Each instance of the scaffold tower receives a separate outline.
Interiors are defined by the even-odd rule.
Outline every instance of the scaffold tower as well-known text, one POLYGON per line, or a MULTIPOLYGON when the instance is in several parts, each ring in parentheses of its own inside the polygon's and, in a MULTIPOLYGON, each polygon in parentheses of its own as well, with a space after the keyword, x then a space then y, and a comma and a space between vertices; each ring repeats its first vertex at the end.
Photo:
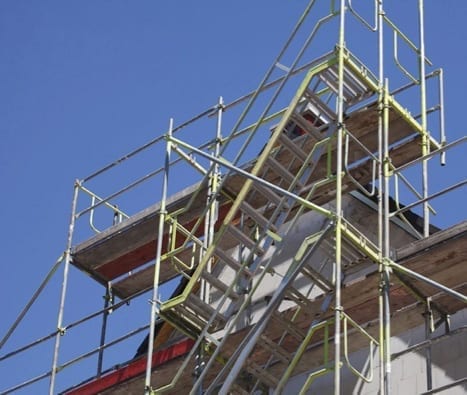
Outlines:
MULTIPOLYGON (((170 118, 167 132, 83 179, 75 182, 67 249, 51 270, 52 275, 62 264, 64 276, 56 331, 40 341, 55 339, 52 366, 46 373, 1 392, 7 394, 49 377, 49 394, 223 394, 354 393, 346 386, 351 376, 363 393, 397 394, 392 366, 398 358, 415 350, 393 351, 391 337, 425 324, 426 339, 416 349, 425 351, 425 393, 435 393, 430 352, 436 329, 444 326, 446 332, 435 341, 466 331, 450 329, 450 317, 467 308, 466 221, 441 231, 431 224, 432 199, 447 193, 461 193, 465 179, 439 191, 429 189, 429 163, 445 164, 447 151, 465 147, 466 137, 448 143, 444 129, 443 70, 434 68, 425 50, 423 0, 418 1, 418 38, 411 40, 384 9, 383 0, 363 3, 349 0, 311 0, 257 88, 230 104, 220 98, 205 111, 181 124, 170 118), (104 308, 70 325, 64 322, 69 271, 73 265, 105 288, 104 308), (99 346, 65 363, 59 354, 69 331, 93 319, 101 319, 99 346), (134 302, 149 297, 148 323, 109 342, 109 315, 131 309, 134 302), (149 171, 106 195, 99 192, 102 178, 106 186, 123 165, 149 153, 152 163, 149 171), (104 367, 104 356, 111 349, 140 333, 148 334, 133 358, 110 368, 104 367), (91 356, 98 358, 96 374, 64 388, 57 385, 63 369, 91 356), (364 350, 366 365, 356 362, 356 353, 364 350), (415 173, 420 185, 410 181, 415 173)), ((457 377, 446 388, 465 388, 466 377, 457 377)), ((1 357, 5 360, 36 346, 32 344, 1 357)), ((2 346, 25 314, 21 315, 1 342, 2 346)))

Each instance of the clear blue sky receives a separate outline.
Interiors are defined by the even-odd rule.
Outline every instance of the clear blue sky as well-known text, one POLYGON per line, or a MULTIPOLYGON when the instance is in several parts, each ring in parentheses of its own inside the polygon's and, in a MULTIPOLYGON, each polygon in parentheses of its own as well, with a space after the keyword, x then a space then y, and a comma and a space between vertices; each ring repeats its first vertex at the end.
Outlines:
MULTIPOLYGON (((286 1, 270 0, 223 2, 209 0, 200 2, 150 1, 26 1, 3 0, 0 4, 0 162, 1 190, 0 265, 2 318, 0 322, 0 336, 2 336, 55 260, 65 248, 74 179, 80 178, 164 132, 171 116, 180 121, 187 119, 215 103, 219 95, 230 101, 255 87, 278 51, 307 2, 303 0, 286 1)), ((465 135, 467 76, 466 27, 467 3, 463 1, 426 1, 426 37, 428 54, 437 66, 443 66, 446 74, 447 133, 450 141, 465 135)), ((51 332, 55 326, 61 272, 25 322, 7 344, 6 351, 51 332)), ((50 367, 52 343, 47 343, 39 355, 0 364, 0 390, 20 380, 23 372, 33 375, 50 367)), ((73 270, 71 298, 66 311, 79 312, 85 303, 91 312, 101 306, 101 300, 91 299, 104 291, 85 276, 73 270)), ((437 222, 442 226, 466 219, 465 190, 443 207, 446 218, 437 222)), ((442 179, 460 180, 465 174, 465 145, 443 171, 442 179)), ((392 4, 399 12, 391 17, 410 29, 409 13, 392 4)), ((142 339, 140 335, 129 348, 128 354, 114 358, 123 361, 131 357, 134 345, 142 339)), ((58 383, 62 389, 74 383, 69 377, 58 383)), ((91 374, 77 370, 78 381, 91 374)), ((148 306, 141 321, 146 322, 150 311, 148 306)), ((66 319, 75 319, 74 315, 68 312, 66 319)), ((416 1, 411 1, 411 7, 416 10, 416 1)))

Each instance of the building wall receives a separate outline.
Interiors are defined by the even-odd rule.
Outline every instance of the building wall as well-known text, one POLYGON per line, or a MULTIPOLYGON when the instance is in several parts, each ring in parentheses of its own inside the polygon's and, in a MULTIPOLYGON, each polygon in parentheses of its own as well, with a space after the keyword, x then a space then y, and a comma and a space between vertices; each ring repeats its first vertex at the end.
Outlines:
MULTIPOLYGON (((263 258, 265 262, 271 258, 273 270, 266 274, 255 294, 251 304, 238 321, 235 330, 239 330, 258 321, 266 309, 268 298, 279 285, 293 258, 305 237, 323 229, 327 220, 313 212, 308 212, 301 216, 292 229, 284 233, 287 237, 280 250, 278 246, 272 246, 263 258)), ((433 388, 440 387, 467 376, 467 330, 437 342, 432 347, 432 366, 433 388)), ((427 391, 425 349, 401 355, 393 360, 391 376, 392 394, 419 394, 427 391)), ((344 200, 344 217, 370 240, 377 244, 378 236, 378 225, 377 212, 366 203, 352 195, 345 195, 344 200)), ((374 353, 373 379, 370 384, 358 379, 345 365, 342 369, 342 394, 377 394, 379 389, 379 357, 377 349, 374 353)), ((398 353, 410 346, 425 340, 425 329, 423 325, 391 339, 391 353, 398 353)), ((414 237, 407 228, 396 223, 391 223, 391 248, 395 249, 413 241, 414 237)), ((333 373, 317 378, 308 394, 333 394, 333 373)), ((350 355, 350 362, 367 376, 370 372, 368 349, 363 349, 350 355)), ((373 263, 366 262, 355 266, 350 269, 345 281, 353 281, 377 269, 373 263)), ((297 394, 309 373, 294 376, 282 393, 286 394, 297 394)), ((467 309, 452 317, 452 330, 467 325, 467 309)), ((310 283, 306 279, 298 277, 293 285, 305 295, 310 289, 310 283)), ((467 382, 439 393, 454 394, 467 394, 467 382)), ((231 268, 226 268, 217 275, 226 283, 231 281, 235 273, 231 268)), ((320 250, 309 264, 313 266, 322 263, 326 256, 320 250)), ((212 296, 213 306, 220 298, 222 294, 214 292, 212 296)), ((313 298, 323 292, 315 288, 309 298, 313 298)), ((444 327, 440 327, 432 336, 436 337, 441 335, 444 327)), ((333 260, 329 258, 328 275, 332 272, 333 260)), ((290 302, 284 301, 281 305, 282 310, 287 309, 290 302)), ((234 256, 239 254, 238 248, 229 252, 234 256)), ((222 311, 236 306, 227 303, 222 311)), ((333 203, 329 203, 328 208, 332 209, 333 203)), ((252 281, 256 285, 257 277, 252 281)))
MULTIPOLYGON (((432 367, 433 389, 444 386, 457 380, 467 377, 467 331, 460 328, 467 328, 467 308, 451 317, 451 330, 460 329, 458 333, 446 337, 432 345, 432 367)), ((427 386, 425 349, 404 354, 393 360, 392 365, 391 377, 392 395, 422 394, 427 390, 427 386)), ((377 394, 379 387, 379 369, 378 352, 376 351, 372 382, 366 383, 360 380, 345 367, 341 368, 343 394, 355 394, 364 395, 377 394)), ((406 332, 397 337, 393 337, 391 341, 391 353, 397 353, 425 340, 425 327, 423 325, 406 332)), ((333 394, 333 373, 330 373, 315 380, 307 394, 333 394)), ((363 349, 351 354, 350 359, 354 365, 368 376, 369 370, 369 349, 363 349)), ((297 394, 308 376, 309 372, 292 377, 284 390, 283 394, 297 394)), ((467 394, 467 381, 456 386, 436 393, 454 395, 467 394)), ((444 334, 444 327, 440 327, 432 335, 433 339, 444 334)))
MULTIPOLYGON (((268 299, 278 287, 291 264, 294 257, 306 237, 314 234, 324 228, 329 220, 325 217, 315 212, 304 212, 289 230, 290 223, 285 223, 278 232, 285 235, 285 239, 280 246, 272 245, 262 259, 265 265, 271 259, 271 269, 264 276, 255 292, 250 304, 236 326, 236 331, 259 320, 266 307, 268 299)), ((376 210, 349 193, 343 197, 344 218, 374 243, 378 243, 378 219, 376 210)), ((334 257, 332 235, 332 230, 329 236, 329 245, 322 244, 321 248, 306 263, 323 274, 331 281, 333 273, 334 257)), ((351 282, 366 275, 378 269, 375 264, 368 262, 354 264, 347 272, 343 283, 351 282)), ((413 241, 414 237, 404 228, 395 223, 391 223, 391 248, 397 248, 413 241)), ((324 293, 318 287, 314 287, 307 278, 300 274, 294 282, 294 287, 311 300, 324 293)), ((228 266, 213 274, 227 284, 232 282, 236 272, 228 266)), ((223 294, 212 287, 211 292, 211 304, 216 308, 223 294)), ((221 309, 222 313, 230 316, 229 312, 238 308, 238 304, 230 303, 228 299, 221 309)), ((263 271, 259 270, 250 284, 245 283, 245 287, 254 287, 258 282, 263 271)), ((285 310, 292 306, 291 302, 283 301, 279 310, 285 310)), ((351 261, 352 255, 343 251, 343 262, 351 261)), ((230 251, 231 256, 238 258, 240 251, 236 248, 230 251)), ((328 209, 334 210, 334 201, 324 206, 328 209)), ((244 251, 244 256, 249 252, 244 251)))

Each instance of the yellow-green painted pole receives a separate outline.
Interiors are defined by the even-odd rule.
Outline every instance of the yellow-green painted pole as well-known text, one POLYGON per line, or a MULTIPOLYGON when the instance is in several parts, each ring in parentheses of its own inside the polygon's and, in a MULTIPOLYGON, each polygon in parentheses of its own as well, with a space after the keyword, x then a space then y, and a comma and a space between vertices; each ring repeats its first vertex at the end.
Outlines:
POLYGON ((378 122, 378 154, 379 164, 378 177, 379 181, 378 196, 378 245, 379 249, 378 254, 378 268, 380 280, 378 296, 379 314, 379 362, 379 393, 382 395, 388 395, 387 383, 388 377, 386 373, 385 356, 385 336, 386 332, 385 317, 385 286, 384 275, 385 269, 383 263, 384 237, 384 222, 385 224, 384 210, 385 206, 384 201, 385 155, 383 138, 387 124, 387 102, 388 98, 384 85, 384 17, 383 0, 378 0, 378 56, 379 60, 378 91, 379 91, 378 102, 379 117, 378 122))
POLYGON ((345 35, 345 0, 341 0, 340 5, 340 21, 338 51, 338 86, 337 113, 338 119, 336 161, 336 215, 335 242, 335 314, 334 353, 335 358, 334 365, 334 394, 339 395, 341 392, 340 362, 341 354, 341 313, 343 309, 341 297, 342 257, 342 247, 341 243, 342 235, 342 181, 343 159, 344 109, 344 57, 345 35))
POLYGON ((383 341, 380 346, 383 348, 384 380, 384 394, 389 395, 391 392, 390 378, 391 370, 390 345, 390 269, 386 262, 388 261, 390 253, 390 227, 389 204, 389 185, 390 169, 389 165, 390 161, 389 154, 389 102, 388 104, 389 89, 388 80, 385 78, 383 90, 383 227, 382 232, 383 236, 382 253, 381 291, 382 295, 383 319, 382 325, 383 329, 383 341))
POLYGON ((170 163, 171 147, 172 142, 170 140, 173 129, 173 119, 170 119, 167 143, 166 149, 165 166, 162 189, 162 195, 160 207, 158 230, 158 235, 156 249, 156 257, 154 266, 153 289, 151 304, 150 328, 145 378, 145 395, 149 395, 152 393, 151 380, 152 362, 154 339, 156 316, 160 311, 160 303, 158 294, 159 290, 159 280, 162 249, 162 245, 164 230, 164 226, 166 215, 166 204, 168 185, 170 163))

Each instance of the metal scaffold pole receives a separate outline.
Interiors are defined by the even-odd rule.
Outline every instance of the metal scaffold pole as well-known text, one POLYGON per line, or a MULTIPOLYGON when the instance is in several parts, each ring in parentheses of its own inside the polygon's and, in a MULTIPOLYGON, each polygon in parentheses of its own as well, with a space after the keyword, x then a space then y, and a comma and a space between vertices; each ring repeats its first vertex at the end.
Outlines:
MULTIPOLYGON (((215 231, 215 227, 218 217, 218 192, 220 180, 220 167, 218 162, 211 160, 210 165, 209 182, 207 196, 207 204, 209 208, 205 217, 205 236, 203 243, 204 253, 214 241, 215 231)), ((196 362, 194 370, 194 378, 197 393, 203 394, 203 378, 201 377, 206 365, 206 357, 202 340, 198 347, 198 351, 195 357, 196 362), (199 381, 198 386, 196 383, 199 381)), ((222 116, 224 109, 223 97, 220 97, 218 104, 215 143, 213 147, 213 156, 218 159, 220 155, 221 144, 222 140, 222 116)), ((201 283, 201 300, 207 304, 211 302, 210 298, 211 290, 209 282, 202 278, 201 283)), ((212 257, 206 266, 206 272, 211 273, 213 264, 212 257)))
POLYGON ((334 362, 334 394, 341 394, 340 384, 341 380, 340 370, 341 349, 341 315, 342 311, 341 290, 342 268, 342 232, 342 182, 343 156, 344 110, 344 96, 343 92, 344 86, 344 57, 345 35, 345 0, 341 0, 340 5, 339 47, 338 58, 338 86, 337 109, 337 142, 336 165, 336 213, 335 242, 335 323, 334 346, 335 359, 334 362))
POLYGON ((97 375, 100 376, 103 370, 104 348, 106 337, 108 318, 111 311, 109 307, 111 303, 113 304, 112 290, 110 281, 109 283, 108 281, 106 289, 106 293, 104 297, 104 306, 102 316, 102 321, 100 343, 100 350, 98 354, 97 375))
POLYGON ((379 357, 380 361, 379 368, 379 385, 381 394, 385 394, 384 390, 386 380, 384 359, 385 361, 384 333, 385 335, 384 318, 384 299, 383 288, 384 284, 383 273, 384 270, 382 261, 383 231, 383 226, 384 220, 383 211, 384 207, 383 202, 383 179, 384 175, 383 164, 384 160, 383 149, 384 110, 384 96, 385 96, 383 83, 384 77, 384 34, 383 30, 384 24, 384 17, 383 0, 378 0, 378 57, 379 71, 378 76, 379 84, 378 107, 379 112, 378 125, 378 164, 379 168, 378 173, 379 186, 378 191, 378 244, 380 251, 379 261, 380 285, 378 298, 379 310, 379 357))
POLYGON ((69 268, 71 261, 71 252, 73 235, 76 217, 76 211, 79 188, 79 183, 77 180, 75 183, 72 204, 72 213, 68 232, 67 243, 67 247, 65 253, 65 261, 61 294, 60 303, 57 321, 57 333, 55 337, 55 343, 49 389, 49 395, 54 395, 55 391, 55 386, 58 362, 59 350, 60 349, 61 337, 64 333, 63 325, 64 309, 67 290, 69 268))
POLYGON ((148 395, 152 393, 151 382, 152 361, 153 353, 156 318, 158 315, 160 310, 159 289, 159 280, 163 238, 165 218, 166 218, 166 202, 168 191, 168 184, 170 163, 171 149, 172 143, 170 139, 172 137, 173 125, 173 120, 171 117, 169 124, 169 129, 167 135, 165 166, 163 178, 162 193, 160 208, 158 229, 158 233, 156 249, 156 255, 154 267, 153 292, 151 303, 150 330, 148 342, 148 350, 146 366, 145 381, 145 394, 148 395))
POLYGON ((427 390, 431 390, 433 387, 432 356, 432 348, 430 340, 431 338, 431 334, 433 330, 433 312, 431 308, 431 304, 430 299, 426 299, 426 309, 424 314, 425 324, 425 337, 428 344, 425 350, 426 381, 427 390))
MULTIPOLYGON (((429 154, 430 150, 430 140, 427 127, 427 114, 426 91, 426 72, 425 63, 426 59, 425 54, 424 21, 424 0, 419 0, 419 38, 420 42, 419 61, 420 96, 421 102, 421 115, 422 137, 422 155, 425 156, 429 154)), ((423 200, 428 198, 428 158, 422 161, 422 186, 423 200)), ((423 226, 423 237, 429 237, 429 204, 428 200, 425 200, 423 204, 423 217, 424 221, 423 226)))
POLYGON ((389 165, 390 161, 389 154, 389 106, 388 99, 389 91, 388 80, 384 79, 383 96, 383 165, 383 239, 382 252, 381 273, 382 311, 383 314, 382 331, 383 338, 381 344, 383 349, 384 379, 384 394, 389 395, 391 392, 390 379, 391 369, 390 336, 391 331, 390 326, 390 269, 388 262, 390 251, 390 240, 389 191, 389 165))

